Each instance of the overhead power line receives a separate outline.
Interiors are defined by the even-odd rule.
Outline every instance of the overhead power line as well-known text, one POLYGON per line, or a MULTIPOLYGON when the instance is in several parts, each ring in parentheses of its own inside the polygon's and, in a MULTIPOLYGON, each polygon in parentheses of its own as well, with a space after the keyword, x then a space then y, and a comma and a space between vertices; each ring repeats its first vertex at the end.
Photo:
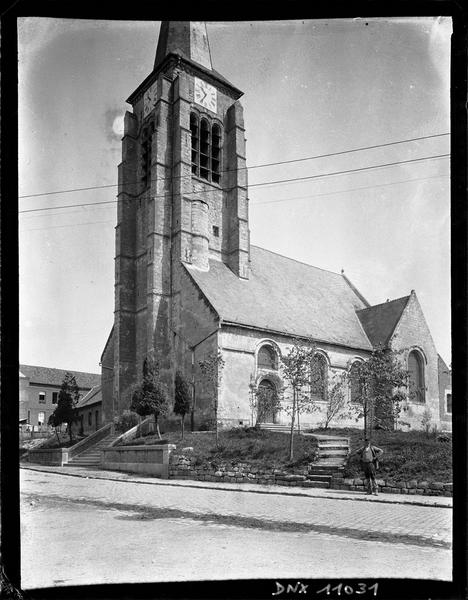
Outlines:
MULTIPOLYGON (((447 158, 451 154, 437 155, 399 161, 377 165, 373 165, 358 168, 313 175, 273 181, 262 182, 255 184, 249 184, 249 188, 265 186, 272 186, 287 183, 291 183, 340 175, 354 173, 412 163, 428 160, 447 158)), ((90 203, 80 203, 78 204, 30 209, 19 211, 20 214, 35 212, 40 212, 48 210, 55 210, 61 208, 70 208, 80 206, 95 206, 103 204, 115 203, 116 199, 112 201, 106 201, 90 203)), ((203 194, 214 193, 221 191, 228 191, 231 189, 215 188, 216 189, 204 191, 203 194)), ((199 196, 203 193, 199 192, 189 192, 182 194, 186 196, 194 195, 199 196)), ((165 197, 168 192, 154 196, 154 198, 158 198, 165 197)))
MULTIPOLYGON (((395 185, 412 182, 449 177, 449 173, 444 175, 441 175, 409 179, 386 183, 347 189, 304 196, 284 198, 267 201, 262 201, 253 203, 249 206, 255 207, 260 205, 290 201, 303 199, 307 199, 311 200, 318 197, 328 196, 351 192, 395 185)), ((114 223, 114 221, 94 221, 75 224, 75 223, 64 225, 51 225, 39 228, 26 228, 21 231, 39 231, 53 229, 57 228, 72 227, 80 225, 92 225, 106 223, 114 223)))
MULTIPOLYGON (((439 134, 435 134, 380 144, 363 147, 341 151, 319 155, 317 155, 284 161, 266 163, 221 171, 220 174, 225 173, 230 173, 245 170, 296 163, 342 155, 368 150, 392 146, 410 142, 436 138, 450 135, 450 133, 443 133, 439 134)), ((82 187, 41 193, 31 194, 19 196, 20 199, 67 193, 71 193, 83 191, 89 191, 99 189, 105 189, 119 186, 117 184, 108 184, 106 185, 82 187)), ((159 181, 173 180, 189 178, 192 176, 179 176, 175 177, 160 178, 159 181)), ((135 180, 134 184, 139 183, 135 180)))
POLYGON ((450 176, 446 174, 444 175, 440 175, 425 177, 415 178, 385 183, 346 189, 310 195, 285 198, 255 202, 249 204, 249 207, 253 207, 266 204, 277 203, 288 201, 304 199, 313 199, 319 197, 334 195, 351 192, 391 186, 406 183, 446 177, 450 176))

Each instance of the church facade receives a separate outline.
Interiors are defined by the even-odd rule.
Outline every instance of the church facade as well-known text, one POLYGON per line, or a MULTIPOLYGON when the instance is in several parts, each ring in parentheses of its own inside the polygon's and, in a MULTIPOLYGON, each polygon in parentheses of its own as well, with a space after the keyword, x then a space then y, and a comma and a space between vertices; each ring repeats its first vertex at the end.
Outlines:
MULTIPOLYGON (((102 372, 103 422, 108 422, 130 406, 131 386, 141 380, 144 357, 152 354, 159 363, 161 375, 173 396, 175 372, 180 370, 193 385, 195 427, 204 427, 212 418, 211 391, 200 371, 199 362, 220 352, 224 362, 218 400, 218 421, 227 426, 252 426, 259 417, 252 405, 252 394, 259 386, 279 392, 283 409, 262 417, 266 421, 285 424, 291 421, 286 408, 291 396, 281 374, 280 357, 298 339, 313 340, 326 384, 314 392, 316 411, 302 417, 301 426, 321 425, 327 405, 327 387, 336 375, 352 368, 354 362, 366 359, 378 344, 402 350, 402 357, 419 392, 403 407, 404 421, 419 429, 424 411, 431 410, 432 422, 440 428, 450 429, 450 418, 441 411, 441 386, 438 354, 414 290, 406 297, 372 307, 345 276, 302 263, 250 244, 244 122, 240 91, 213 68, 204 22, 162 22, 153 71, 127 99, 132 109, 126 113, 119 178, 115 263, 115 315, 113 328, 101 356, 102 372)), ((345 425, 357 424, 354 419, 337 423, 345 425)))

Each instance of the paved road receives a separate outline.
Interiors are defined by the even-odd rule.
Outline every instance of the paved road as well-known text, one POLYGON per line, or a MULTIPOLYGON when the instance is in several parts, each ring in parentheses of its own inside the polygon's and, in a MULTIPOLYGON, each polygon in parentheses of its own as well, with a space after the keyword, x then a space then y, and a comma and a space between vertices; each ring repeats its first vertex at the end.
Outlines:
POLYGON ((234 490, 190 486, 189 482, 172 485, 165 483, 125 480, 89 479, 56 473, 22 470, 22 577, 24 589, 53 585, 246 578, 294 578, 365 577, 432 578, 446 580, 451 579, 451 509, 442 507, 355 501, 329 497, 292 496, 281 493, 240 493, 234 490))

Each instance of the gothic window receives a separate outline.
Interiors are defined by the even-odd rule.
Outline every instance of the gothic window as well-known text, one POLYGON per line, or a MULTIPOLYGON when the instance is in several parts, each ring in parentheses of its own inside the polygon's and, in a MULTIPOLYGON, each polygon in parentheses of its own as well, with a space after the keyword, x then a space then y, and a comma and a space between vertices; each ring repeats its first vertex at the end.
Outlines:
POLYGON ((327 397, 326 393, 328 376, 328 366, 327 361, 324 355, 316 353, 312 361, 311 367, 310 386, 311 396, 314 400, 325 401, 327 397))
POLYGON ((424 365, 423 358, 420 352, 413 350, 409 353, 408 360, 409 381, 410 401, 418 403, 425 403, 425 388, 424 365))
POLYGON ((350 399, 351 403, 359 403, 361 399, 362 393, 362 386, 358 378, 358 368, 361 361, 354 361, 351 366, 349 374, 350 378, 350 399))
POLYGON ((212 126, 209 121, 204 117, 200 119, 196 113, 192 112, 190 116, 191 146, 191 168, 192 174, 198 176, 203 179, 216 183, 220 183, 221 170, 222 135, 220 126, 215 123, 212 126))
POLYGON ((258 368, 268 369, 273 370, 277 370, 277 360, 276 354, 274 350, 271 346, 265 345, 260 348, 258 353, 257 364, 258 368))

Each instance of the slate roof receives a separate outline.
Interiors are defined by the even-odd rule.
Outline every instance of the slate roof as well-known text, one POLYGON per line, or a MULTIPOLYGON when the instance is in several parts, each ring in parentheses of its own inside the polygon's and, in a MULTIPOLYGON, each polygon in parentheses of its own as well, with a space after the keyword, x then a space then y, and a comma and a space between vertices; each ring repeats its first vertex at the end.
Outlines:
POLYGON ((30 383, 34 383, 46 385, 51 385, 60 387, 64 377, 67 372, 71 373, 75 376, 77 384, 79 388, 89 389, 101 383, 101 375, 97 374, 67 370, 58 369, 46 367, 26 365, 20 364, 20 371, 25 377, 29 378, 30 383))
POLYGON ((370 341, 374 347, 379 345, 386 346, 392 335, 409 300, 410 296, 400 298, 357 311, 357 314, 370 341))
POLYGON ((96 404, 102 402, 102 395, 101 386, 99 385, 92 388, 77 404, 76 408, 83 408, 87 406, 95 405, 96 404))
POLYGON ((251 274, 248 280, 239 279, 222 261, 210 260, 210 269, 206 273, 189 265, 185 265, 192 278, 223 321, 261 328, 290 335, 309 337, 315 340, 370 350, 371 346, 354 310, 364 308, 365 303, 353 290, 342 275, 311 266, 255 246, 251 246, 251 274))

